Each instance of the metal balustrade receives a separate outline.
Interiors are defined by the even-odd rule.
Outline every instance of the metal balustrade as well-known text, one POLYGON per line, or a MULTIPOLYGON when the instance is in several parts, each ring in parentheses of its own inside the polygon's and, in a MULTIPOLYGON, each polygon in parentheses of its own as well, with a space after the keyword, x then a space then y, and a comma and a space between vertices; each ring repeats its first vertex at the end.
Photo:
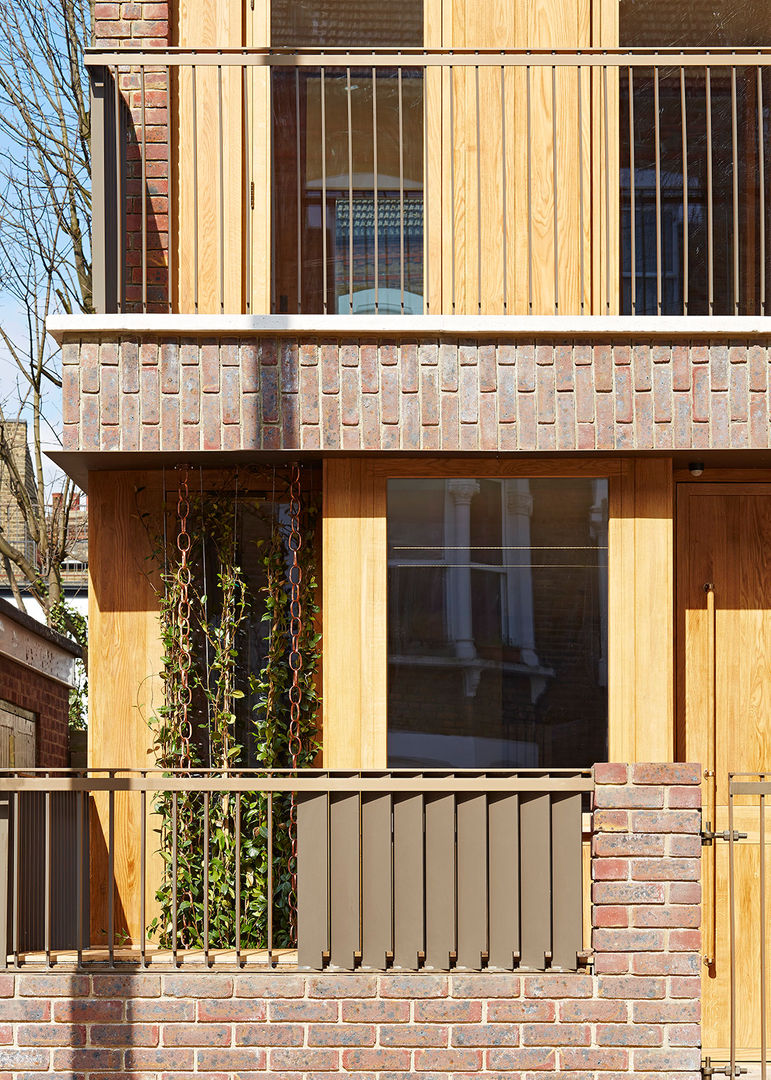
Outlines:
POLYGON ((125 770, 34 771, 0 773, 0 861, 6 886, 0 894, 0 956, 9 967, 203 968, 263 970, 292 966, 307 970, 574 970, 586 963, 583 938, 582 804, 594 787, 590 770, 323 772, 133 772, 125 770), (296 811, 297 864, 288 856, 292 805, 296 811))
POLYGON ((770 267, 766 219, 770 50, 737 49, 530 51, 486 50, 216 50, 150 49, 88 52, 93 95, 94 271, 97 310, 219 313, 549 315, 765 315, 770 267))

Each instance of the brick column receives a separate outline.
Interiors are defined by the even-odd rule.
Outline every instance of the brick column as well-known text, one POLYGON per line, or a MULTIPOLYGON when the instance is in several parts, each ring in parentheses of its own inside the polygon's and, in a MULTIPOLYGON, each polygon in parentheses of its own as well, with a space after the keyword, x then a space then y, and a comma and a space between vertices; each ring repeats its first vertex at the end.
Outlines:
POLYGON ((608 1022, 597 1025, 594 1044, 598 1047, 631 1047, 629 1064, 635 1072, 686 1072, 697 1074, 700 1068, 701 888, 700 884, 701 814, 700 767, 689 764, 607 764, 595 766, 596 783, 592 866, 593 938, 598 998, 608 1003, 608 1022))

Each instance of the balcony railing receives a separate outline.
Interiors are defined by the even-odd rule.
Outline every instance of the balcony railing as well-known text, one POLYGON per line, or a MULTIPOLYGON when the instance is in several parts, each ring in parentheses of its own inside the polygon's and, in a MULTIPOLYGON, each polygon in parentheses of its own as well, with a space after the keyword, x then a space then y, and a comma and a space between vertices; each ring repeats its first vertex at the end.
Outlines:
POLYGON ((52 968, 64 965, 141 968, 167 966, 269 969, 294 965, 310 970, 387 970, 575 969, 585 963, 583 928, 582 800, 594 789, 590 771, 396 771, 377 773, 144 773, 104 770, 91 772, 3 773, 0 777, 0 836, 5 914, 0 919, 0 955, 7 966, 52 968))
POLYGON ((769 261, 766 220, 771 50, 439 51, 148 50, 89 54, 93 92, 95 293, 99 310, 223 313, 583 315, 765 315, 768 301, 769 261))

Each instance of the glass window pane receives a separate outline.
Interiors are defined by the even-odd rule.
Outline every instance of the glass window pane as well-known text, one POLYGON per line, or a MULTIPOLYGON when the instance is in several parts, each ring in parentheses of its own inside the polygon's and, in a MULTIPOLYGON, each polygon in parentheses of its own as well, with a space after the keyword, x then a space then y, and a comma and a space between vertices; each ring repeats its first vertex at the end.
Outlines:
POLYGON ((607 481, 603 479, 391 479, 388 489, 388 766, 440 767, 575 767, 588 765, 607 756, 607 481))

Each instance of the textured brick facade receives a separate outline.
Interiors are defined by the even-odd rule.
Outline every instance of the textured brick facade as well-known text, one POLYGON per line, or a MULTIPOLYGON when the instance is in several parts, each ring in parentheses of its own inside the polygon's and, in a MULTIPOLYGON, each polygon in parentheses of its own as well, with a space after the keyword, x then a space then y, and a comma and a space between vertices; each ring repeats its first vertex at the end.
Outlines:
MULTIPOLYGON (((0 652, 0 697, 19 707, 36 714, 36 767, 64 767, 68 766, 68 728, 69 692, 66 686, 20 664, 0 652)), ((2 1022, 2 1011, 0 1007, 0 1025, 2 1022)))
POLYGON ((700 1075, 700 902, 700 769, 689 765, 598 765, 593 851, 594 974, 402 974, 190 973, 122 975, 65 973, 0 975, 0 1066, 0 1077, 45 1070, 72 1077, 126 1075, 145 1078, 186 1074, 215 1080, 251 1075, 292 1080, 333 1072, 374 1080, 375 1075, 393 1080, 415 1074, 441 1079, 465 1073, 487 1079, 550 1072, 582 1077, 665 1076, 694 1080, 700 1075))
POLYGON ((771 447, 768 398, 771 341, 755 344, 694 343, 651 345, 619 340, 594 345, 575 340, 564 344, 530 339, 491 343, 455 339, 334 341, 263 337, 224 340, 126 338, 64 342, 64 446, 70 450, 404 450, 453 451, 652 450, 771 447))

